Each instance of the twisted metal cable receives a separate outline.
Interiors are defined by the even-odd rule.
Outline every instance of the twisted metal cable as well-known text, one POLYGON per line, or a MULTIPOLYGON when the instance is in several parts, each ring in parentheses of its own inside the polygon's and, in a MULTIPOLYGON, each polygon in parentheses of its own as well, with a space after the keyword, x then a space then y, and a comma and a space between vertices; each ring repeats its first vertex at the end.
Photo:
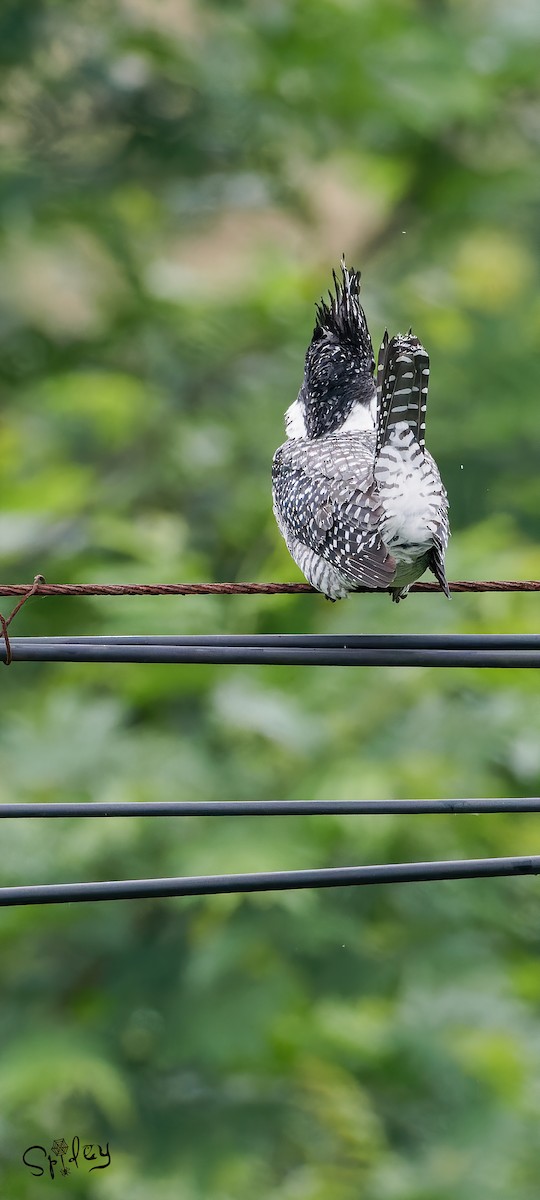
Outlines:
MULTIPOLYGON (((52 584, 41 582, 36 586, 32 586, 32 594, 43 596, 114 596, 129 595, 133 596, 184 595, 228 595, 321 594, 307 583, 253 582, 186 583, 166 584, 52 584)), ((449 582, 450 590, 457 593, 468 592, 540 592, 540 580, 488 581, 462 581, 449 582)), ((28 585, 24 584, 0 585, 0 596, 10 596, 25 595, 28 591, 28 585)), ((411 592, 440 593, 439 583, 417 582, 410 587, 411 592)), ((359 593, 385 593, 388 589, 358 587, 354 590, 359 593)))

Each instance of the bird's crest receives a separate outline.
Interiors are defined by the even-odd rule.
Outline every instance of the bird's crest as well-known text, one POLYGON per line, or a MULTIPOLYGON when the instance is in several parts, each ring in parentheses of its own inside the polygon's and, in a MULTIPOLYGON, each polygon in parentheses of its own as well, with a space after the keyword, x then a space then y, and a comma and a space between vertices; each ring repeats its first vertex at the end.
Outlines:
POLYGON ((344 256, 341 261, 341 279, 332 271, 335 294, 329 291, 327 302, 323 297, 316 307, 316 323, 313 335, 314 342, 329 334, 334 336, 341 345, 349 347, 353 352, 369 362, 371 372, 375 365, 371 340, 364 311, 360 303, 360 271, 346 267, 344 256))

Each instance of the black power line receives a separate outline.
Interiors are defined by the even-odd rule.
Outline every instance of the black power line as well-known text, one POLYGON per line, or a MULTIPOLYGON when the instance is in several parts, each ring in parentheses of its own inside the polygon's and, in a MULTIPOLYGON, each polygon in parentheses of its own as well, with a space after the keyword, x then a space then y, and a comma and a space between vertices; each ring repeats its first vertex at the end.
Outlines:
POLYGON ((438 814, 529 813, 540 812, 540 798, 523 798, 361 801, 263 801, 111 802, 10 803, 0 804, 0 819, 21 818, 84 818, 161 816, 166 817, 221 817, 335 815, 415 815, 438 814))
POLYGON ((237 893, 244 893, 415 882, 540 874, 540 856, 530 856, 375 865, 321 869, 187 877, 20 886, 0 888, 0 906, 133 899, 237 893))
MULTIPOLYGON (((361 666, 540 667, 540 639, 539 635, 511 636, 338 636, 297 635, 123 636, 88 637, 74 636, 50 638, 11 638, 11 650, 13 661, 203 663, 361 666)), ((0 888, 0 905, 14 905, 264 891, 501 876, 540 873, 540 856, 465 860, 213 876, 24 886, 0 888)), ((0 817, 222 816, 336 814, 390 814, 540 812, 540 798, 509 798, 505 799, 341 802, 333 801, 253 801, 71 804, 0 804, 0 817)), ((7 644, 0 645, 0 659, 6 659, 7 644)))
MULTIPOLYGON (((262 635, 253 641, 248 638, 240 642, 225 639, 217 641, 194 637, 171 642, 161 638, 153 642, 148 639, 131 641, 100 638, 93 641, 80 641, 22 638, 11 638, 11 654, 13 661, 174 663, 248 665, 343 666, 387 666, 532 668, 540 666, 540 647, 537 642, 520 647, 519 640, 502 639, 504 644, 487 638, 480 648, 465 641, 456 646, 445 638, 433 645, 422 639, 410 639, 404 644, 389 638, 374 646, 367 644, 365 639, 345 638, 337 644, 320 644, 319 639, 291 637, 286 645, 262 635)), ((0 660, 6 661, 6 646, 0 642, 0 660)))
POLYGON ((540 650, 540 635, 533 634, 527 635, 369 635, 257 634, 226 634, 205 635, 68 635, 44 637, 11 638, 12 644, 75 645, 189 646, 267 648, 384 649, 443 649, 540 650))

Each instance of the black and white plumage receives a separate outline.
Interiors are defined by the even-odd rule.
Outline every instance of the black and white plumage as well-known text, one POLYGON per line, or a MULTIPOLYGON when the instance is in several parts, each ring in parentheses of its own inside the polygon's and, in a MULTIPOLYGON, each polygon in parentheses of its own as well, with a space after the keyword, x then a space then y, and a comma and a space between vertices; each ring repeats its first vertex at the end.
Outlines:
POLYGON ((428 355, 412 333, 389 340, 385 334, 378 361, 377 390, 373 378, 374 361, 370 336, 360 300, 360 274, 343 266, 341 281, 334 274, 335 294, 318 306, 315 329, 306 356, 304 377, 298 397, 286 413, 287 442, 278 449, 273 460, 273 502, 277 523, 292 556, 310 583, 332 600, 342 598, 359 587, 390 588, 395 601, 406 595, 410 584, 430 566, 448 596, 444 570, 444 555, 449 535, 446 494, 436 464, 425 448, 425 417, 429 371, 428 355))
POLYGON ((392 595, 396 602, 407 594, 408 586, 428 568, 432 570, 445 594, 449 597, 444 562, 449 533, 447 496, 436 463, 425 447, 426 416, 430 368, 428 355, 420 341, 410 332, 406 335, 398 335, 389 341, 386 331, 379 353, 377 375, 378 406, 374 474, 384 514, 380 526, 381 536, 397 564, 392 595))

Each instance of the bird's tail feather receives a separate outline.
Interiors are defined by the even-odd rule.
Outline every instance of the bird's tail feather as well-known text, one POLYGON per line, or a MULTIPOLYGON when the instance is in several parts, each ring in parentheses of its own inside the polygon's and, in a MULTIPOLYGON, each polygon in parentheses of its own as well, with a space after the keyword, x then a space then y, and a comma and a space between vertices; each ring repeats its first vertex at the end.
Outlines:
POLYGON ((445 571, 444 551, 439 541, 434 546, 430 555, 429 568, 435 576, 441 588, 448 599, 450 599, 451 595, 445 571))
POLYGON ((377 386, 378 408, 376 456, 388 440, 394 426, 399 423, 407 422, 421 448, 425 448, 425 430, 429 375, 429 356, 420 341, 410 332, 405 335, 397 335, 390 340, 386 330, 378 355, 377 373, 377 386))

